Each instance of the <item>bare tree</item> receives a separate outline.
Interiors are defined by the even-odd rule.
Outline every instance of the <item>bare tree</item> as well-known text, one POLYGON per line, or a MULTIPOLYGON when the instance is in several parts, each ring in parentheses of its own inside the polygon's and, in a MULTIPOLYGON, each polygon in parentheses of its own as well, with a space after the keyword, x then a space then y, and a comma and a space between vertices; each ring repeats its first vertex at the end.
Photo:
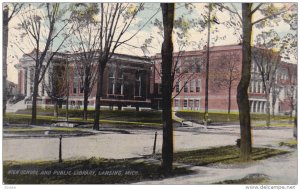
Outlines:
POLYGON ((242 15, 240 15, 238 10, 232 2, 230 6, 222 4, 217 4, 222 8, 232 13, 237 15, 242 23, 242 29, 243 33, 242 40, 242 64, 241 79, 238 85, 237 90, 237 101, 239 110, 239 114, 241 137, 241 143, 240 156, 242 160, 246 161, 250 159, 250 155, 252 151, 252 143, 251 124, 250 111, 248 91, 251 75, 251 68, 252 56, 251 45, 253 41, 252 36, 252 30, 254 25, 258 28, 262 28, 269 25, 273 22, 278 22, 280 16, 292 9, 295 5, 290 3, 289 6, 285 6, 278 8, 274 4, 270 3, 259 3, 255 5, 252 3, 242 3, 242 15), (259 12, 264 16, 256 20, 252 20, 254 13, 259 12))
POLYGON ((253 54, 253 59, 258 68, 260 77, 262 81, 263 89, 264 94, 266 99, 266 114, 267 112, 266 125, 268 127, 270 127, 270 105, 271 91, 274 86, 276 81, 275 82, 276 73, 278 66, 280 63, 280 57, 279 52, 276 52, 271 49, 267 49, 255 48, 252 50, 253 54))
POLYGON ((218 58, 217 63, 212 65, 213 74, 209 77, 211 77, 210 82, 212 87, 214 91, 224 90, 228 90, 228 107, 227 111, 228 115, 228 121, 230 120, 231 102, 231 98, 232 88, 236 82, 240 79, 240 68, 239 66, 240 62, 240 58, 237 54, 233 53, 226 53, 218 58))
POLYGON ((104 72, 107 64, 115 53, 116 49, 122 45, 126 45, 128 41, 135 37, 139 31, 154 17, 154 15, 142 25, 139 29, 134 32, 130 34, 129 31, 131 26, 136 19, 137 14, 145 8, 143 3, 138 4, 128 3, 100 3, 99 14, 99 26, 100 30, 99 35, 99 44, 100 48, 97 55, 98 56, 97 67, 98 76, 97 81, 97 85, 95 110, 94 125, 92 129, 99 130, 100 109, 102 93, 104 72), (129 37, 124 36, 128 33, 129 37))
POLYGON ((67 76, 67 69, 66 65, 62 65, 61 63, 59 64, 54 64, 49 67, 47 71, 47 75, 44 75, 48 78, 44 78, 42 83, 45 90, 47 94, 51 99, 54 104, 54 116, 58 117, 58 109, 59 105, 61 107, 64 100, 67 95, 68 91, 67 76))
POLYGON ((20 23, 18 28, 22 31, 21 38, 26 38, 34 50, 31 54, 25 53, 25 51, 21 48, 21 44, 16 43, 17 47, 25 54, 31 58, 34 62, 33 92, 32 95, 32 114, 31 123, 34 124, 36 123, 37 106, 38 88, 39 85, 43 79, 46 71, 52 60, 62 46, 65 41, 71 34, 68 21, 64 19, 64 15, 67 9, 61 9, 61 8, 59 3, 38 3, 36 4, 27 4, 26 8, 27 10, 19 14, 20 23))
POLYGON ((70 41, 70 45, 72 49, 76 56, 74 56, 76 73, 79 75, 80 81, 82 85, 80 90, 83 91, 84 96, 83 107, 83 119, 87 120, 88 99, 90 95, 96 81, 97 70, 96 67, 96 56, 99 49, 99 36, 100 28, 97 21, 93 16, 99 11, 97 4, 93 3, 86 4, 82 3, 77 3, 79 4, 75 4, 75 8, 72 14, 72 20, 75 28, 73 37, 70 41))
POLYGON ((6 112, 7 96, 7 53, 8 41, 9 27, 9 23, 12 18, 20 11, 23 5, 23 3, 12 3, 10 4, 5 4, 3 7, 3 52, 2 50, 3 55, 2 59, 3 75, 3 80, 2 78, 3 86, 2 85, 3 92, 3 115, 4 117, 6 112))

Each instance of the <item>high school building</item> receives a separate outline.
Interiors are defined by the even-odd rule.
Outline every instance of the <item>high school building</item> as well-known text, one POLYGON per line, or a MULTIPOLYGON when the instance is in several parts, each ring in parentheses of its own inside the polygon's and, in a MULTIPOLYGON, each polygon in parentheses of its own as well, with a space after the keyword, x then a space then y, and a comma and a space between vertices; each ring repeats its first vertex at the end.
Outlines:
MULTIPOLYGON (((149 58, 119 54, 115 54, 107 65, 104 73, 101 105, 112 108, 117 109, 131 108, 135 109, 144 108, 161 109, 161 55, 157 54, 150 59, 149 58)), ((242 60, 242 49, 241 45, 230 45, 226 46, 219 46, 210 48, 208 102, 209 110, 214 111, 227 111, 230 102, 230 111, 238 111, 236 100, 236 91, 238 83, 240 79, 242 60)), ((173 64, 174 83, 173 100, 173 104, 174 110, 204 110, 205 100, 206 53, 205 49, 197 51, 190 51, 178 53, 174 53, 173 64)), ((78 108, 83 106, 83 84, 78 71, 78 54, 70 54, 58 53, 54 58, 44 78, 45 82, 41 82, 39 86, 39 91, 38 104, 44 107, 54 104, 44 85, 49 82, 49 76, 56 66, 69 69, 63 75, 69 79, 63 78, 61 80, 68 80, 69 85, 63 88, 68 88, 69 102, 70 107, 78 108)), ((276 88, 272 91, 271 100, 271 108, 276 113, 284 113, 289 111, 295 100, 297 75, 296 70, 297 64, 281 63, 276 74, 276 88)), ((26 96, 25 101, 30 107, 33 88, 34 61, 29 56, 24 55, 16 66, 19 78, 18 85, 19 91, 26 96)), ((249 86, 249 96, 251 112, 266 113, 266 99, 264 92, 263 84, 257 67, 253 61, 251 71, 252 75, 251 82, 249 86)), ((89 107, 95 107, 96 84, 93 86, 89 99, 89 107)), ((66 95, 64 95, 62 105, 66 104, 66 95)))

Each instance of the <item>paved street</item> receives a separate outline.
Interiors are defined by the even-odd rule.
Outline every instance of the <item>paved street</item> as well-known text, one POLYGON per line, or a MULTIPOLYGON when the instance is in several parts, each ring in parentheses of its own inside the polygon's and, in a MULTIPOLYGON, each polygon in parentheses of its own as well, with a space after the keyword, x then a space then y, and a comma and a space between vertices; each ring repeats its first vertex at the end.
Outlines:
MULTIPOLYGON (((101 133, 92 136, 72 137, 63 138, 62 147, 64 159, 69 159, 88 158, 93 156, 107 158, 123 158, 136 157, 152 153, 155 130, 128 130, 129 134, 120 134, 112 132, 101 133)), ((175 151, 195 149, 234 144, 237 138, 239 138, 239 130, 238 126, 215 126, 208 129, 208 130, 198 127, 177 128, 174 133, 174 144, 175 151)), ((58 157, 58 152, 59 138, 48 138, 3 138, 3 160, 56 160, 58 157)), ((292 128, 274 128, 269 130, 264 129, 260 130, 253 130, 254 137, 253 138, 254 146, 277 146, 279 142, 283 141, 292 137, 292 128)), ((156 147, 157 152, 161 152, 162 136, 162 131, 158 131, 157 148, 156 147)))

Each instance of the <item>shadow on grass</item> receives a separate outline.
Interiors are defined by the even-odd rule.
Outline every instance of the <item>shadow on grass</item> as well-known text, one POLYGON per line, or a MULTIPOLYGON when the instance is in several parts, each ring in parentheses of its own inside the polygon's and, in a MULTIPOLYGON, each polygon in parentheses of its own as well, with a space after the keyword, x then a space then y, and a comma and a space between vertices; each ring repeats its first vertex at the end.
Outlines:
MULTIPOLYGON (((223 147, 218 147, 206 149, 202 149, 190 151, 186 151, 174 153, 174 160, 177 162, 191 165, 200 166, 205 166, 211 164, 219 163, 226 164, 232 164, 241 162, 239 157, 240 153, 239 149, 235 146, 221 146, 223 147)), ((289 153, 288 151, 274 149, 268 148, 253 148, 252 151, 251 157, 251 161, 266 159, 273 156, 289 153)))
POLYGON ((160 165, 152 163, 148 163, 142 160, 136 159, 124 159, 120 160, 91 158, 87 160, 66 161, 59 163, 53 161, 41 162, 21 163, 6 161, 3 166, 4 176, 4 183, 7 184, 125 184, 149 180, 155 180, 182 175, 192 174, 192 171, 182 167, 174 168, 173 172, 170 175, 166 176, 160 171, 160 165))
POLYGON ((254 174, 250 174, 244 177, 244 178, 233 180, 227 180, 215 183, 213 184, 266 184, 270 180, 268 176, 263 174, 256 173, 254 174))

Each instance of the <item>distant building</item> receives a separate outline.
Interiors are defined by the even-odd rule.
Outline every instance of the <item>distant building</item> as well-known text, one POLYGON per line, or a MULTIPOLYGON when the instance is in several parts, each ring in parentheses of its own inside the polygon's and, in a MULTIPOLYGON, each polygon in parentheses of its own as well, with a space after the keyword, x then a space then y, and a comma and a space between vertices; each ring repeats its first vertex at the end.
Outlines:
POLYGON ((7 90, 7 94, 8 98, 13 98, 11 97, 15 96, 19 94, 18 88, 18 85, 15 83, 7 80, 7 86, 6 84, 7 90))

